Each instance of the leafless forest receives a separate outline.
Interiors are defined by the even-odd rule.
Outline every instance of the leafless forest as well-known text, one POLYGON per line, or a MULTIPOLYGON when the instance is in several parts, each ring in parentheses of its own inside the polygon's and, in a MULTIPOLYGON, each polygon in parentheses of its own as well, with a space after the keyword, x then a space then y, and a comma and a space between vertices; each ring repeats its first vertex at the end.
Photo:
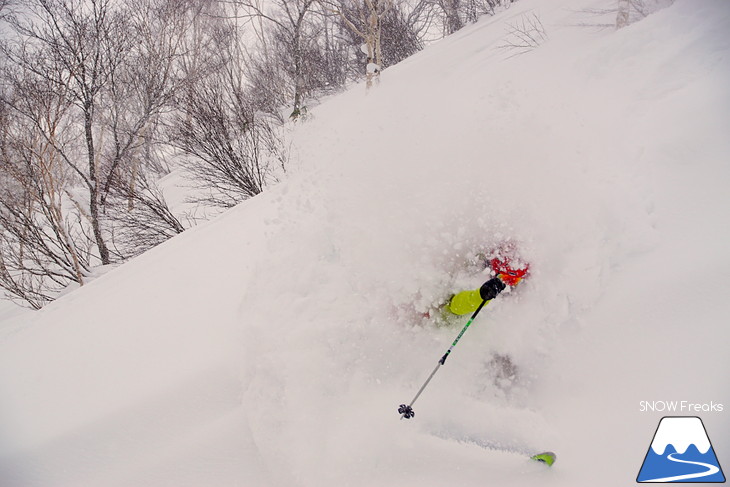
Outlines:
POLYGON ((318 98, 338 91, 355 81, 365 80, 368 87, 378 84, 381 71, 422 49, 427 44, 512 4, 511 0, 0 0, 0 285, 6 296, 29 307, 40 308, 71 284, 83 285, 100 266, 118 264, 184 231, 196 222, 171 210, 157 182, 171 171, 182 170, 202 204, 227 208, 255 195, 285 176, 289 154, 282 132, 287 125, 301 121, 318 98))

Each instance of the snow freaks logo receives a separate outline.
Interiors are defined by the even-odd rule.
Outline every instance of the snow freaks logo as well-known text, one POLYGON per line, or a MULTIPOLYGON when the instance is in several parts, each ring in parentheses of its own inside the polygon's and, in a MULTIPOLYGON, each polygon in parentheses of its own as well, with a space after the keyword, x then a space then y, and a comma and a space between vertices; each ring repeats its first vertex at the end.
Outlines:
POLYGON ((663 417, 660 422, 649 448, 637 478, 637 482, 657 483, 680 482, 715 483, 722 483, 726 480, 706 431, 700 417, 663 417))

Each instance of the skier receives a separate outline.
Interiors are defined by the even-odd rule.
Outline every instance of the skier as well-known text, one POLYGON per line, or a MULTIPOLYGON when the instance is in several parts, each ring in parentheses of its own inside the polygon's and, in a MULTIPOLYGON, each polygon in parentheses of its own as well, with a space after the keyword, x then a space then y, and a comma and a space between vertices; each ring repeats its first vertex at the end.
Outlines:
POLYGON ((528 270, 528 266, 516 267, 512 268, 510 259, 506 258, 498 258, 494 257, 488 262, 492 270, 497 276, 490 279, 477 289, 462 291, 453 296, 444 309, 453 314, 459 316, 472 313, 478 309, 482 302, 488 302, 498 296, 508 285, 512 287, 516 286, 525 276, 528 270))
MULTIPOLYGON (((449 355, 461 338, 476 316, 478 310, 500 294, 507 286, 514 287, 528 274, 529 264, 519 262, 503 255, 486 260, 486 265, 490 267, 494 276, 488 280, 477 289, 462 291, 452 296, 448 303, 440 308, 442 312, 441 317, 449 324, 453 324, 448 315, 455 317, 472 313, 472 317, 466 324, 450 347, 438 362, 437 366, 426 380, 410 403, 399 405, 398 412, 402 419, 409 419, 415 416, 413 405, 434 376, 440 367, 444 365, 449 355)), ((516 378, 518 370, 508 355, 500 354, 495 354, 488 365, 493 371, 496 386, 504 390, 509 388, 516 378)), ((529 456, 531 460, 552 466, 557 458, 555 453, 547 451, 529 456)), ((507 250, 513 250, 513 246, 508 246, 507 250)))

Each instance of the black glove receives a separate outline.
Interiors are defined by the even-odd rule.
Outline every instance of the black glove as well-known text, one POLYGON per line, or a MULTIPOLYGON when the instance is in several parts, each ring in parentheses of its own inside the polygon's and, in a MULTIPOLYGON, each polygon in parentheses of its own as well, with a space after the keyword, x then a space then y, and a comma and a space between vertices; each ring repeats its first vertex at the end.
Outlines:
POLYGON ((481 298, 486 301, 491 300, 498 296, 501 291, 505 289, 506 285, 498 278, 496 277, 489 280, 482 285, 479 290, 481 298))

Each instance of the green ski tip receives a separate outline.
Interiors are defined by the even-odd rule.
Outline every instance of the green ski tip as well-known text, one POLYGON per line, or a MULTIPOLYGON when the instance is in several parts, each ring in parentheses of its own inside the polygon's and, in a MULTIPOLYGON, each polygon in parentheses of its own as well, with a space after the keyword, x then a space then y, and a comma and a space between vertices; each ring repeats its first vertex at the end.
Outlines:
POLYGON ((552 452, 544 452, 535 455, 530 458, 533 460, 538 461, 544 463, 549 466, 552 466, 555 462, 557 458, 556 454, 552 452))

